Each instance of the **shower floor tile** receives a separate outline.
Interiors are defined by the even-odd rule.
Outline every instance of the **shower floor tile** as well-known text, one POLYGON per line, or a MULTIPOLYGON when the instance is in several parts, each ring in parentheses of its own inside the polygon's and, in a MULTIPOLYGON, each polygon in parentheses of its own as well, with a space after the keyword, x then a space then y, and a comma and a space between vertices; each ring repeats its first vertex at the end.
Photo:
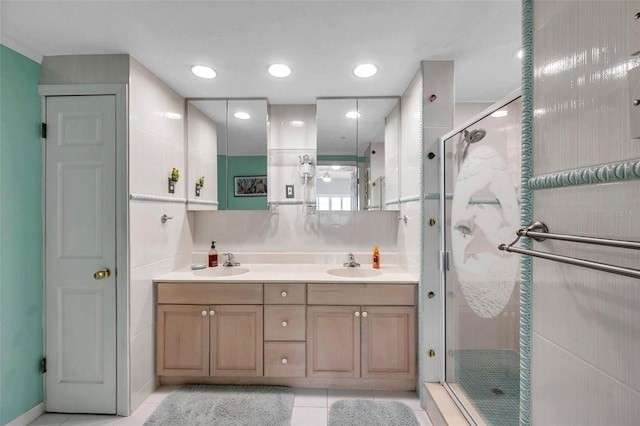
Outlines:
POLYGON ((458 349, 455 353, 455 382, 482 417, 487 424, 494 425, 513 425, 519 423, 519 353, 509 350, 486 350, 458 349))

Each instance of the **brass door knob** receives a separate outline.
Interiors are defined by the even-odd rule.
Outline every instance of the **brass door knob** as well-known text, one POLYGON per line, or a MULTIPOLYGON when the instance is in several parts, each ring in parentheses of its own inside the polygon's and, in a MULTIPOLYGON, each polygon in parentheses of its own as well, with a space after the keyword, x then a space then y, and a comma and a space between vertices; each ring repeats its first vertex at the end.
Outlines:
POLYGON ((107 278, 112 274, 108 268, 103 268, 103 269, 96 272, 93 274, 94 279, 99 280, 107 278))

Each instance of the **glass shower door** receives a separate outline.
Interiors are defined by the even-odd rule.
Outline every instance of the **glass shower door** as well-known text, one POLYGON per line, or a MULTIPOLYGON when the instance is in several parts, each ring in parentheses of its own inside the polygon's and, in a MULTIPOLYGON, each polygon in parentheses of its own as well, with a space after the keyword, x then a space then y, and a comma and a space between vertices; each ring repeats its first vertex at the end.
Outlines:
POLYGON ((520 97, 444 141, 444 168, 445 248, 449 256, 449 267, 445 274, 445 340, 446 346, 445 369, 445 385, 464 408, 467 414, 479 424, 504 425, 518 424, 519 396, 519 262, 518 256, 510 256, 496 249, 499 243, 513 240, 520 221, 520 97))

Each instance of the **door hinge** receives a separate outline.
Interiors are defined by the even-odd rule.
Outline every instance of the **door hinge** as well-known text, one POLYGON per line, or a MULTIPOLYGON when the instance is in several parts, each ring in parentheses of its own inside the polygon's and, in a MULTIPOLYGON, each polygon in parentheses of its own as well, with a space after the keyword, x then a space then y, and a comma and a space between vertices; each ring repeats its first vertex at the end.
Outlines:
POLYGON ((46 123, 41 123, 41 137, 44 139, 46 139, 47 135, 47 127, 46 123))
POLYGON ((47 372, 47 364, 46 357, 43 357, 41 361, 41 373, 43 374, 47 372))

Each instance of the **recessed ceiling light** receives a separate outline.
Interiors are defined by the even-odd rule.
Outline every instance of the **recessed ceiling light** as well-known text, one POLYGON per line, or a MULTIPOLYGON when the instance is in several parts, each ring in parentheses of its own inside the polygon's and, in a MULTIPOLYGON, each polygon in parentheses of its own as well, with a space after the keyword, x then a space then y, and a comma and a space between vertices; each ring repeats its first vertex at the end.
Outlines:
POLYGON ((235 114, 234 112, 234 117, 238 119, 245 120, 250 119, 251 117, 251 115, 245 112, 236 112, 235 114))
POLYGON ((518 59, 522 59, 524 55, 524 50, 523 48, 519 48, 514 54, 518 59))
POLYGON ((191 68, 192 73, 199 77, 207 79, 211 79, 215 78, 217 74, 215 70, 212 68, 208 66, 202 65, 193 65, 191 68))
POLYGON ((352 119, 354 119, 359 118, 361 114, 359 112, 355 111, 350 111, 345 114, 345 117, 352 119))
POLYGON ((289 124, 293 127, 303 127, 305 123, 303 122, 305 121, 295 120, 290 122, 289 124))
POLYGON ((331 177, 328 172, 327 170, 322 178, 324 182, 329 182, 331 181, 331 177))
POLYGON ((287 77, 292 73, 291 68, 284 64, 273 64, 268 67, 268 70, 269 74, 275 77, 282 78, 287 77))
POLYGON ((508 111, 506 110, 499 110, 494 112, 490 115, 493 117, 503 117, 508 115, 508 111))
POLYGON ((353 72, 357 77, 366 78, 370 77, 376 74, 377 72, 377 66, 373 64, 360 64, 354 68, 353 72))
POLYGON ((338 170, 342 167, 339 165, 333 165, 330 167, 334 170, 338 170))

